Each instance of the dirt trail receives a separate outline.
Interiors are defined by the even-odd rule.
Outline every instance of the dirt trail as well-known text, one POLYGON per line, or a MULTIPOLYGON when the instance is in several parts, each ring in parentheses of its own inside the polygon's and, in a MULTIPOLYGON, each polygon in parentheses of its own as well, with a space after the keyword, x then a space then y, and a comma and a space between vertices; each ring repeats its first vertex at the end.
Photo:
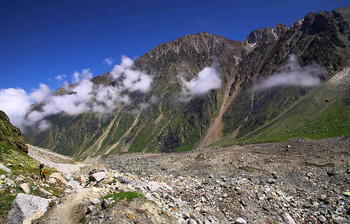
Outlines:
POLYGON ((82 167, 86 165, 82 163, 78 163, 71 158, 58 154, 48 150, 30 145, 28 145, 28 155, 40 162, 45 164, 47 166, 52 167, 58 170, 59 172, 64 173, 70 175, 79 170, 81 166, 82 167))
MULTIPOLYGON (((85 200, 89 200, 99 193, 94 189, 86 188, 82 188, 78 182, 71 179, 67 185, 67 189, 70 189, 70 192, 74 192, 63 197, 61 203, 49 210, 39 222, 39 223, 52 224, 62 224, 60 223, 68 224, 79 223, 82 216, 81 211, 78 204, 85 200)), ((28 145, 29 149, 28 155, 33 158, 48 166, 52 167, 56 169, 60 172, 66 174, 65 176, 69 178, 77 171, 82 167, 87 165, 83 163, 78 163, 71 158, 55 153, 51 151, 30 145, 28 145)))

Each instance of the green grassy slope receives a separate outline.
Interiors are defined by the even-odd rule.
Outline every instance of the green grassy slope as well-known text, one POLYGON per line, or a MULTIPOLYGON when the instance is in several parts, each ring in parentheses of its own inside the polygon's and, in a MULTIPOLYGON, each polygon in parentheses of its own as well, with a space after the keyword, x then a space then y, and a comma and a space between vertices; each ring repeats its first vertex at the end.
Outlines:
POLYGON ((236 139, 230 139, 224 138, 217 142, 216 145, 226 145, 265 142, 270 142, 281 141, 295 137, 305 137, 314 139, 344 136, 350 135, 350 76, 349 69, 346 69, 347 72, 340 73, 321 87, 315 89, 309 94, 301 98, 292 105, 292 106, 270 122, 267 123, 258 129, 246 135, 236 139), (338 79, 336 85, 331 83, 343 74, 348 74, 338 79))

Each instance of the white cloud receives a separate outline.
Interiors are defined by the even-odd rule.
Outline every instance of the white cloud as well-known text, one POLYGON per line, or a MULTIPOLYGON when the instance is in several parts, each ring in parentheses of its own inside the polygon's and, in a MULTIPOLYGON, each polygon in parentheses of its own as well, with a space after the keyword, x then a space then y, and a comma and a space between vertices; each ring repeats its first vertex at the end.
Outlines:
POLYGON ((210 66, 212 67, 206 67, 199 72, 196 78, 191 79, 190 81, 186 81, 184 77, 180 74, 179 76, 183 85, 184 85, 185 89, 185 94, 186 96, 186 92, 191 94, 190 95, 190 96, 187 100, 192 98, 194 96, 198 96, 203 95, 210 91, 210 90, 217 89, 221 88, 222 84, 222 82, 219 74, 214 66, 210 66))
POLYGON ((29 95, 30 99, 34 101, 35 102, 39 103, 41 102, 48 97, 51 92, 51 90, 47 85, 43 84, 39 84, 40 88, 36 90, 35 90, 29 95))
POLYGON ((61 74, 57 76, 55 76, 55 79, 59 81, 63 80, 68 76, 65 74, 61 74))
MULTIPOLYGON (((22 89, 12 89, 14 88, 0 90, 0 109, 6 112, 13 123, 20 128, 36 125, 39 130, 45 130, 51 125, 45 118, 51 115, 63 113, 69 115, 75 115, 87 112, 94 112, 102 114, 108 114, 118 108, 121 104, 130 105, 133 101, 127 93, 137 91, 144 93, 149 91, 154 78, 145 72, 133 69, 133 61, 129 58, 123 55, 121 64, 114 67, 109 76, 116 82, 114 86, 95 85, 91 80, 93 73, 88 69, 84 69, 80 72, 74 71, 72 78, 74 85, 70 87, 66 81, 65 88, 71 94, 59 95, 52 95, 49 87, 44 84, 40 84, 39 89, 35 89, 29 94, 22 89), (42 103, 40 111, 34 111, 30 110, 30 105, 35 102, 42 103)), ((66 75, 60 75, 55 78, 61 81, 66 75)))
POLYGON ((90 70, 91 69, 83 69, 81 73, 80 73, 76 71, 75 70, 73 74, 72 81, 73 83, 77 83, 81 80, 87 79, 91 79, 93 74, 92 73, 90 70))
POLYGON ((133 61, 129 58, 123 55, 122 57, 122 61, 120 65, 115 65, 113 69, 110 73, 110 76, 115 79, 118 79, 120 75, 121 75, 128 69, 133 66, 133 61))
POLYGON ((110 78, 111 76, 114 80, 118 81, 119 87, 122 90, 126 90, 132 92, 139 91, 143 93, 147 93, 150 89, 151 85, 153 81, 153 76, 150 75, 143 71, 133 69, 134 62, 129 58, 125 56, 122 56, 122 61, 120 65, 115 65, 114 69, 110 72, 110 78))
POLYGON ((106 65, 112 66, 114 61, 114 59, 112 58, 106 58, 103 60, 103 64, 108 64, 106 65))
POLYGON ((29 97, 26 92, 22 89, 16 88, 18 89, 11 88, 7 88, 9 89, 1 89, 0 92, 0 109, 4 111, 9 117, 12 124, 22 129, 23 125, 24 118, 30 106, 30 101, 29 97))
POLYGON ((321 81, 320 76, 324 74, 324 70, 320 66, 315 64, 302 67, 301 66, 295 54, 291 54, 288 61, 286 65, 285 65, 280 68, 280 72, 273 74, 265 78, 265 77, 259 79, 254 87, 254 91, 259 91, 279 86, 296 86, 309 87, 314 86, 321 85, 321 81))

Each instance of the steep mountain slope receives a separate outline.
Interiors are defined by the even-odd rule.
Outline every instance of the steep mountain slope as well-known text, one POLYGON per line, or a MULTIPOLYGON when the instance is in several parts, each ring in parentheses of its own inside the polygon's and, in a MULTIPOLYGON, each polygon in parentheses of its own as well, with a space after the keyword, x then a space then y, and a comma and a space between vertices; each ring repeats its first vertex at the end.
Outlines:
MULTIPOLYGON (((279 73, 299 73, 298 80, 310 75, 304 71, 309 69, 312 77, 318 80, 327 80, 350 63, 350 15, 350 6, 330 12, 309 13, 303 20, 297 20, 290 28, 278 23, 273 29, 263 28, 252 32, 244 42, 238 42, 207 33, 190 34, 158 46, 135 61, 132 70, 145 72, 153 78, 151 89, 147 92, 125 90, 132 102, 121 104, 108 114, 84 113, 72 116, 62 113, 45 117, 52 125, 47 131, 39 132, 34 129, 27 131, 25 137, 31 144, 43 146, 65 154, 81 157, 104 155, 116 152, 155 151, 167 152, 188 150, 196 146, 205 146, 222 138, 233 139, 242 137, 271 121, 282 113, 301 97, 313 92, 315 87, 311 85, 301 86, 297 84, 286 83, 265 88, 258 88, 268 77, 275 76, 279 73), (211 73, 216 71, 220 75, 221 85, 207 92, 193 93, 194 89, 186 88, 194 80, 198 80, 200 75, 204 71, 211 73)), ((117 87, 121 79, 112 79, 114 70, 92 80, 95 86, 103 84, 107 87, 117 87)), ((75 95, 75 91, 60 89, 54 94, 63 95, 75 95)), ((40 111, 40 105, 32 108, 40 111)))
MULTIPOLYGON (((243 136, 276 117, 285 109, 287 108, 301 96, 305 95, 311 91, 312 87, 302 87, 294 85, 282 85, 264 89, 258 91, 253 88, 257 81, 276 72, 284 65, 288 64, 287 61, 291 54, 295 54, 300 60, 301 67, 315 63, 323 68, 323 73, 320 79, 327 80, 350 63, 350 44, 349 15, 350 7, 342 9, 336 10, 332 12, 309 13, 304 19, 302 23, 298 21, 290 27, 288 31, 278 41, 268 44, 259 46, 242 61, 236 70, 237 72, 236 76, 240 76, 244 81, 244 88, 239 94, 236 101, 231 104, 223 118, 225 124, 224 135, 238 136, 239 137, 243 136)), ((236 86, 231 86, 231 92, 236 91, 236 86)))
POLYGON ((23 152, 28 153, 28 148, 25 143, 22 137, 21 131, 16 127, 11 124, 7 114, 0 110, 0 149, 2 153, 7 150, 12 149, 19 150, 23 152))
MULTIPOLYGON (((46 119, 53 123, 49 130, 38 133, 33 130, 27 132, 27 138, 32 144, 45 146, 65 154, 85 157, 105 153, 133 151, 171 151, 181 146, 186 145, 185 149, 190 149, 205 133, 211 119, 216 116, 221 100, 222 93, 231 77, 235 67, 246 55, 249 51, 244 47, 242 43, 206 33, 186 35, 173 41, 158 46, 138 59, 135 63, 135 68, 144 71, 154 76, 151 91, 145 94, 138 92, 129 93, 132 100, 132 105, 121 105, 112 116, 101 116, 90 113, 70 117, 63 114, 52 116, 46 119), (183 87, 179 75, 186 80, 192 80, 203 68, 213 66, 220 72, 223 86, 219 91, 212 91, 205 95, 190 97, 182 94, 183 87)), ((114 85, 109 74, 94 78, 94 83, 114 85)), ((55 94, 68 94, 63 89, 55 94)))
POLYGON ((311 93, 303 97, 298 100, 286 110, 274 119, 250 133, 238 139, 224 138, 215 143, 218 145, 229 145, 233 144, 265 142, 269 141, 273 142, 280 141, 294 137, 306 137, 314 139, 325 138, 350 135, 350 68, 347 67, 335 75, 322 86, 313 90, 311 93))

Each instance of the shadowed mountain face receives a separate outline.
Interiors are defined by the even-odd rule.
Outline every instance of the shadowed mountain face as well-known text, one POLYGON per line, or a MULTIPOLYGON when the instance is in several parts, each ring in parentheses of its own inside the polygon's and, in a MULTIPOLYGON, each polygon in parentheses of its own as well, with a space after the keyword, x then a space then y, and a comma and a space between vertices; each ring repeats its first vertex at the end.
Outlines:
MULTIPOLYGON (((205 146, 225 136, 231 139, 247 134, 276 117, 302 96, 306 95, 314 89, 313 85, 299 85, 296 80, 303 79, 303 75, 310 79, 327 80, 343 68, 349 65, 349 21, 350 7, 329 12, 311 13, 288 28, 280 23, 271 29, 265 28, 254 31, 242 43, 207 33, 190 34, 158 46, 135 61, 132 69, 145 72, 154 79, 148 92, 135 91, 127 93, 132 103, 121 104, 110 114, 84 113, 72 117, 65 114, 52 115, 46 118, 51 124, 50 128, 39 133, 33 129, 27 131, 25 137, 30 143, 50 148, 62 153, 79 157, 93 156, 119 152, 148 151, 161 151, 165 152, 189 150, 195 146, 205 146), (217 72, 219 79, 211 82, 215 87, 205 91, 198 85, 203 77, 212 75, 217 72), (285 77, 279 72, 295 75, 295 80, 287 80, 291 85, 284 83, 285 77), (310 71, 314 75, 309 77, 306 71, 310 71), (277 81, 265 77, 278 77, 277 81)), ((92 80, 95 85, 116 86, 118 81, 111 79, 111 74, 107 73, 92 80)), ((61 89, 54 94, 75 94, 61 89)))
POLYGON ((21 133, 19 129, 11 124, 9 119, 7 115, 2 111, 0 111, 0 148, 2 153, 4 151, 2 150, 7 150, 10 148, 19 150, 23 152, 28 153, 28 147, 26 146, 21 133))

